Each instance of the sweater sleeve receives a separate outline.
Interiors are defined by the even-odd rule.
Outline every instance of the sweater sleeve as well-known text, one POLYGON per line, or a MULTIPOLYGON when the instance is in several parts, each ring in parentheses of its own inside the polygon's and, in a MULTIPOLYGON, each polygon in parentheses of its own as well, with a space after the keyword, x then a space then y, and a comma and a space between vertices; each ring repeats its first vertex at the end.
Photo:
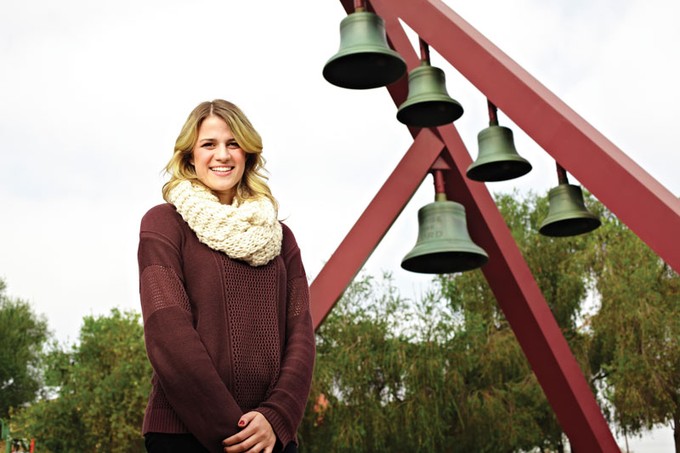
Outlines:
POLYGON ((191 433, 211 452, 222 452, 221 441, 237 432, 237 424, 242 412, 220 377, 194 327, 188 298, 183 281, 181 250, 182 236, 181 219, 174 215, 174 210, 164 209, 151 209, 142 220, 138 253, 140 276, 140 292, 147 354, 165 395, 173 409, 191 433))
POLYGON ((279 379, 268 399, 256 409, 266 417, 284 447, 296 439, 296 432, 303 416, 310 390, 315 358, 315 338, 309 305, 309 288, 299 249, 291 231, 284 224, 284 244, 283 255, 288 274, 286 339, 282 359, 282 364, 279 379))

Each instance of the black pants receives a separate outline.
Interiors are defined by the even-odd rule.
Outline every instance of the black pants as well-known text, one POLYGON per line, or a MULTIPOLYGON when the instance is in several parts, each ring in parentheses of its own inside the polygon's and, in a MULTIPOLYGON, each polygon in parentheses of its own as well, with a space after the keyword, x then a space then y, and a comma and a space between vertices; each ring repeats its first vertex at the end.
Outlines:
MULTIPOLYGON (((192 434, 148 433, 145 436, 145 446, 148 453, 209 453, 192 434)), ((296 444, 291 442, 282 453, 297 453, 297 448, 296 444)))
POLYGON ((152 453, 209 453, 192 434, 148 433, 145 436, 145 445, 147 452, 152 453))

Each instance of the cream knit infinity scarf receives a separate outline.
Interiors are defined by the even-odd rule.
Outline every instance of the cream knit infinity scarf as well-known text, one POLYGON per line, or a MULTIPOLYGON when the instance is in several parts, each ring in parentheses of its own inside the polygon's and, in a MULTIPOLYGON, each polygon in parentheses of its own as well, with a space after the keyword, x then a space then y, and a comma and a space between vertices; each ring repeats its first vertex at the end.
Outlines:
POLYGON ((182 181, 168 193, 168 201, 173 204, 178 212, 196 234, 200 241, 215 250, 224 252, 231 258, 245 261, 252 266, 264 265, 281 253, 282 229, 276 215, 276 211, 270 200, 265 197, 239 202, 235 200, 231 205, 221 204, 218 198, 202 185, 193 184, 189 181, 182 181))

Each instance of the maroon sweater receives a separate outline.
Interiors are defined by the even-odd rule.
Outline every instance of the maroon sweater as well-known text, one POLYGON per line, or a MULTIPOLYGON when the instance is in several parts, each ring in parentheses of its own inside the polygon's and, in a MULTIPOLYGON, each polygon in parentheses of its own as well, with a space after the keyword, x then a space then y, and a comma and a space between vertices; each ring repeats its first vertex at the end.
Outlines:
POLYGON ((171 204, 163 204, 150 209, 142 219, 138 255, 140 278, 140 293, 147 353, 153 368, 152 388, 143 424, 143 432, 191 433, 211 452, 222 452, 221 441, 238 432, 237 422, 243 413, 253 410, 261 412, 270 423, 278 439, 277 447, 296 440, 296 431, 303 415, 309 393, 315 356, 315 342, 309 307, 308 284, 297 244, 290 229, 283 224, 282 253, 265 266, 253 267, 241 261, 233 260, 201 243, 171 204))

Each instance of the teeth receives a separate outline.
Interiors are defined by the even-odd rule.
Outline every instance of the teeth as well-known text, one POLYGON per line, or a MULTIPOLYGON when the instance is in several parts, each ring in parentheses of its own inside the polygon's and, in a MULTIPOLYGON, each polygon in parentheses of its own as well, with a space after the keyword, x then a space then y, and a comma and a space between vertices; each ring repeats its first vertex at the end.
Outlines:
POLYGON ((228 171, 233 170, 233 167, 212 167, 211 169, 214 171, 228 171))

